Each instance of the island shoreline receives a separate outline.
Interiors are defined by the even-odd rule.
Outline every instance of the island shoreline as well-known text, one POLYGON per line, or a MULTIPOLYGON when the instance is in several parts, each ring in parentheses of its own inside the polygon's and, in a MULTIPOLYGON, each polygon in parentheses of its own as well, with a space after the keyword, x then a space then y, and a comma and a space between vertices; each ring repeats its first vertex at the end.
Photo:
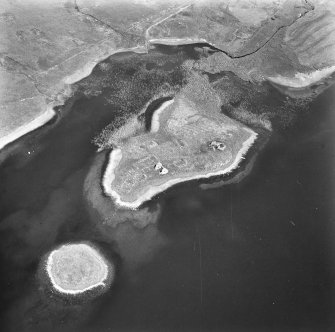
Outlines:
POLYGON ((100 287, 107 287, 109 283, 109 279, 114 279, 114 269, 111 265, 100 252, 96 247, 90 244, 84 243, 74 243, 72 244, 68 244, 62 245, 55 249, 51 251, 47 258, 45 260, 45 266, 44 268, 50 280, 51 285, 55 290, 61 294, 70 296, 81 295, 87 292, 87 291, 91 291, 96 289, 100 287), (89 251, 91 255, 94 255, 97 260, 104 266, 104 274, 102 279, 97 283, 91 285, 83 289, 77 290, 65 289, 59 285, 54 277, 52 272, 53 258, 54 255, 63 248, 70 246, 80 246, 84 248, 89 251))
POLYGON ((257 133, 248 128, 244 128, 252 135, 244 142, 242 147, 237 154, 232 164, 228 167, 222 170, 214 172, 210 172, 206 174, 202 174, 181 178, 172 179, 159 186, 153 186, 146 190, 144 194, 142 194, 140 198, 132 202, 123 201, 118 193, 112 189, 112 184, 115 178, 115 170, 118 166, 122 158, 122 154, 121 149, 117 148, 112 150, 110 153, 108 162, 102 178, 102 187, 105 194, 111 198, 112 198, 116 205, 122 208, 126 208, 136 210, 145 202, 149 200, 158 194, 177 184, 189 181, 209 178, 214 176, 218 176, 230 173, 232 171, 237 167, 245 154, 253 144, 257 137, 257 133))

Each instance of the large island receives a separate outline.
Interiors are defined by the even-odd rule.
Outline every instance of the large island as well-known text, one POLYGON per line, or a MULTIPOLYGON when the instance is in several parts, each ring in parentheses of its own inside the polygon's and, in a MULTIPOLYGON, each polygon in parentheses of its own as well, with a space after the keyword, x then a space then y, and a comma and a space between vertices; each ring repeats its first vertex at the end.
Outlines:
POLYGON ((109 161, 103 177, 103 191, 112 198, 119 207, 136 209, 144 202, 175 184, 182 182, 226 174, 236 168, 249 148, 253 143, 257 135, 253 130, 231 119, 220 112, 220 104, 217 97, 202 81, 186 87, 172 100, 167 101, 154 113, 150 131, 139 135, 118 141, 109 156, 109 161))

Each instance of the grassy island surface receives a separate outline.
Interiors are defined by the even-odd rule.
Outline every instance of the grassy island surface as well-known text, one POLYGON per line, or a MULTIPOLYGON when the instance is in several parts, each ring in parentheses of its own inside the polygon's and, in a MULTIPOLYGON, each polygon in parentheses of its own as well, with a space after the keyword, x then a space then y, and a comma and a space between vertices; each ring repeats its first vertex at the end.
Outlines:
POLYGON ((237 167, 242 158, 256 138, 257 134, 247 127, 231 119, 220 112, 220 100, 202 78, 198 78, 191 83, 187 85, 173 100, 163 104, 153 116, 152 130, 148 132, 116 142, 117 147, 111 151, 108 164, 103 177, 103 187, 106 194, 113 198, 116 204, 122 207, 136 209, 144 202, 175 184, 195 179, 207 178, 228 173, 237 167))
POLYGON ((46 262, 46 271, 53 288, 58 292, 65 295, 78 295, 94 289, 98 287, 103 288, 108 288, 110 281, 114 275, 114 270, 111 265, 106 260, 96 249, 85 243, 79 243, 77 244, 70 244, 64 245, 55 250, 52 251, 49 255, 46 262))

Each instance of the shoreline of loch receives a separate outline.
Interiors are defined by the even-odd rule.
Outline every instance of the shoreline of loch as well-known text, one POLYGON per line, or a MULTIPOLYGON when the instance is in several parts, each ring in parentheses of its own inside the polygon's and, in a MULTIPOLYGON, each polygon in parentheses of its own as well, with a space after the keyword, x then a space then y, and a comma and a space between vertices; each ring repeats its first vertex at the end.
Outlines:
POLYGON ((112 189, 112 184, 115 178, 115 173, 114 171, 118 166, 122 158, 122 152, 119 148, 111 150, 109 157, 102 179, 102 186, 104 193, 112 199, 116 205, 122 208, 135 209, 139 208, 143 203, 149 200, 158 194, 177 184, 189 181, 209 178, 214 176, 218 176, 230 173, 232 171, 237 167, 243 158, 243 157, 257 138, 257 133, 248 128, 244 128, 252 135, 243 143, 242 147, 236 155, 235 160, 226 168, 219 171, 198 174, 169 180, 161 185, 157 186, 153 185, 146 189, 144 193, 137 199, 131 202, 123 201, 120 195, 112 189))
MULTIPOLYGON (((63 93, 57 94, 57 97, 63 101, 59 102, 55 101, 50 103, 45 112, 44 112, 37 117, 31 121, 17 128, 11 132, 0 138, 0 153, 10 144, 15 142, 24 136, 34 131, 43 127, 51 120, 57 116, 57 112, 53 109, 58 106, 64 106, 67 100, 71 98, 71 94, 68 90, 65 94, 63 93)), ((121 48, 116 50, 105 57, 96 61, 88 61, 86 65, 81 69, 76 71, 69 75, 65 76, 62 80, 64 84, 69 86, 78 82, 92 74, 93 69, 100 63, 112 56, 119 53, 123 53, 132 52, 140 54, 144 54, 148 52, 147 48, 139 46, 131 48, 121 48)))
POLYGON ((157 39, 152 39, 148 40, 148 43, 152 45, 156 45, 173 46, 178 46, 196 44, 207 44, 213 47, 216 47, 205 39, 203 38, 155 38, 157 39))
POLYGON ((40 115, 33 120, 24 125, 20 126, 10 133, 0 138, 0 152, 7 146, 12 143, 16 141, 20 138, 44 126, 45 125, 57 115, 57 114, 54 110, 54 106, 48 106, 45 112, 40 115))
POLYGON ((320 70, 316 70, 312 72, 306 73, 297 72, 294 77, 287 77, 279 75, 272 77, 266 77, 270 82, 276 84, 286 87, 290 88, 301 89, 306 88, 314 84, 318 83, 332 75, 335 71, 335 66, 329 66, 331 67, 326 67, 320 70))
MULTIPOLYGON (((75 243, 73 244, 64 244, 51 251, 45 260, 42 268, 45 270, 46 275, 49 279, 51 287, 60 294, 67 296, 74 296, 79 295, 101 288, 101 290, 108 288, 112 282, 115 275, 114 266, 106 260, 102 253, 93 245, 85 243, 75 243), (54 256, 61 255, 58 258, 58 263, 66 262, 70 255, 73 259, 80 254, 84 258, 85 255, 91 258, 94 262, 100 266, 99 271, 101 276, 94 275, 84 276, 84 278, 98 279, 96 280, 84 280, 87 285, 80 289, 68 289, 70 288, 65 289, 62 283, 67 283, 67 279, 63 280, 60 275, 54 275, 55 263, 54 256)), ((84 263, 76 261, 79 265, 75 267, 73 273, 82 272, 83 266, 80 266, 84 263)), ((60 272, 61 266, 57 266, 56 271, 60 272)), ((69 273, 65 268, 64 274, 69 273)), ((90 272, 90 268, 89 270, 83 272, 90 272)), ((72 277, 76 277, 74 274, 72 277)))

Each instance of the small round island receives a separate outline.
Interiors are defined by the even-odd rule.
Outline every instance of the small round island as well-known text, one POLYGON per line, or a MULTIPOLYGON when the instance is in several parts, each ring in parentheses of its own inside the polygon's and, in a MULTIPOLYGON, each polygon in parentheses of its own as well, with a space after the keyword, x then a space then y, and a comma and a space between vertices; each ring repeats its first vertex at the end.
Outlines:
POLYGON ((115 273, 115 269, 114 264, 108 262, 102 254, 93 246, 87 243, 76 243, 74 244, 65 244, 50 252, 45 258, 43 266, 43 274, 47 282, 58 294, 71 297, 87 295, 91 298, 96 296, 108 289, 114 279, 115 273))

